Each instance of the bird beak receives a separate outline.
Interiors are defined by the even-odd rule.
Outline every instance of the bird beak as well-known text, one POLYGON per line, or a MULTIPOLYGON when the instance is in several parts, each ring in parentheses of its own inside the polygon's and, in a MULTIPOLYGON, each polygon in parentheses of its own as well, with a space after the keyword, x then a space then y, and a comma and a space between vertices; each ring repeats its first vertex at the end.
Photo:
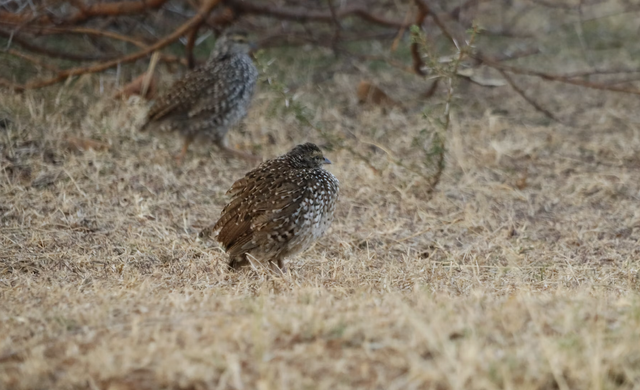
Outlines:
POLYGON ((332 164, 330 160, 329 159, 325 157, 324 160, 324 164, 332 164))

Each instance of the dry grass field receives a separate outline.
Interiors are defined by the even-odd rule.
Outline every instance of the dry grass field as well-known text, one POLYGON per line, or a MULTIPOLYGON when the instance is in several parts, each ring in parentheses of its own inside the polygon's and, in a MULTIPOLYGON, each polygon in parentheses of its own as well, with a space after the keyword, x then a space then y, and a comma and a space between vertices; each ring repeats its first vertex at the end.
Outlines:
MULTIPOLYGON (((193 148, 179 168, 171 158, 181 145, 176 137, 152 137, 137 131, 148 106, 138 99, 114 100, 101 93, 99 76, 84 77, 66 85, 20 95, 2 94, 0 141, 0 389, 527 389, 640 389, 640 103, 636 96, 590 91, 529 81, 531 90, 568 123, 563 125, 545 119, 506 87, 490 89, 459 83, 447 141, 446 169, 432 199, 427 198, 422 178, 391 162, 377 143, 408 164, 421 165, 413 144, 415 135, 433 128, 422 114, 418 93, 427 83, 398 81, 391 74, 379 73, 374 78, 396 99, 409 103, 407 111, 357 105, 354 91, 363 75, 337 67, 324 75, 302 74, 293 94, 331 134, 349 139, 379 172, 344 149, 326 150, 334 164, 328 167, 342 182, 337 216, 328 235, 305 253, 289 261, 289 272, 280 277, 259 269, 228 271, 222 250, 195 241, 199 229, 215 221, 226 200, 224 191, 251 167, 245 162, 221 158, 206 142, 193 148), (89 149, 86 140, 98 142, 89 149)), ((326 144, 316 131, 301 125, 292 114, 272 109, 280 97, 262 83, 244 129, 231 132, 232 145, 271 158, 306 140, 326 144)))

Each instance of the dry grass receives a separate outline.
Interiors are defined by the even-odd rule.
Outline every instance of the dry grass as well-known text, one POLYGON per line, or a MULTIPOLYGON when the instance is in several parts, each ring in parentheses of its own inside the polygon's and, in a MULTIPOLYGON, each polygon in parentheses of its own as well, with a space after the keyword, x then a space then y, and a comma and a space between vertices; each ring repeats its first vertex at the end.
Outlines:
MULTIPOLYGON (((19 96, 1 96, 0 103, 13 122, 0 130, 1 167, 0 189, 0 387, 15 389, 317 389, 583 389, 640 388, 640 279, 640 112, 637 99, 619 95, 591 94, 549 85, 536 87, 575 128, 546 123, 518 98, 507 98, 508 90, 462 86, 457 95, 465 97, 453 114, 445 174, 432 200, 426 203, 420 178, 388 162, 385 152, 364 143, 358 146, 382 172, 381 177, 346 151, 328 152, 332 172, 342 181, 338 215, 328 236, 305 254, 289 261, 291 273, 278 278, 260 270, 227 271, 221 251, 195 243, 197 231, 217 219, 228 186, 250 168, 245 162, 223 160, 206 144, 192 149, 181 169, 172 163, 171 154, 179 149, 175 138, 151 138, 136 131, 146 109, 135 99, 126 102, 94 97, 95 79, 84 79, 63 88, 19 96), (108 144, 109 150, 82 150, 82 143, 65 141, 69 135, 108 144)), ((409 163, 421 164, 411 146, 414 136, 429 126, 418 111, 381 110, 357 106, 355 92, 361 76, 338 72, 317 86, 300 87, 295 93, 333 133, 383 145, 409 163)), ((285 152, 295 144, 309 140, 323 143, 312 130, 300 128, 290 115, 266 115, 277 97, 263 86, 243 133, 235 130, 231 141, 269 157, 285 152)), ((393 99, 410 100, 399 87, 390 90, 393 99)), ((377 81, 393 86, 382 74, 377 81)))

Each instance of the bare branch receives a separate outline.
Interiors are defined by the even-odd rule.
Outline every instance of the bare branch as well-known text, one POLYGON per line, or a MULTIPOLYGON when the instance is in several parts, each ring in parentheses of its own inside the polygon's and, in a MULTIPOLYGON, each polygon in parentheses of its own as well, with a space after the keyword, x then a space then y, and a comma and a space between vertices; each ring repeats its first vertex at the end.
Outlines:
MULTIPOLYGON (((279 19, 295 21, 299 22, 314 21, 329 22, 333 23, 334 17, 331 12, 309 11, 302 9, 294 9, 282 7, 274 7, 266 5, 260 5, 238 0, 226 0, 225 4, 235 9, 237 13, 254 14, 265 16, 270 16, 279 19)), ((364 6, 357 5, 340 8, 335 10, 335 18, 342 19, 351 16, 357 16, 366 21, 383 26, 399 28, 406 26, 402 21, 390 19, 372 13, 364 6)))
POLYGON ((185 56, 187 60, 187 65, 189 69, 193 69, 195 66, 195 59, 193 53, 193 51, 198 34, 198 31, 204 20, 202 22, 193 27, 193 29, 189 33, 187 43, 185 48, 186 54, 185 56))
POLYGON ((109 31, 83 27, 75 27, 71 26, 61 27, 33 26, 26 26, 24 29, 34 34, 39 35, 71 34, 84 34, 99 37, 104 37, 129 43, 142 48, 147 46, 147 44, 135 38, 109 31))
POLYGON ((450 16, 456 20, 460 21, 460 16, 464 10, 465 10, 478 5, 481 1, 487 1, 485 0, 467 0, 466 2, 456 7, 450 12, 450 16))
POLYGON ((43 80, 37 80, 30 82, 23 86, 14 85, 13 89, 18 90, 42 88, 62 81, 69 77, 89 73, 96 73, 124 63, 132 62, 148 55, 153 52, 162 48, 177 40, 183 35, 199 24, 207 17, 211 10, 221 2, 221 0, 205 0, 198 14, 182 25, 171 34, 159 41, 138 52, 123 57, 86 67, 74 68, 62 71, 55 77, 43 80))
POLYGON ((0 36, 10 39, 17 44, 28 51, 45 55, 51 58, 56 58, 77 61, 89 61, 104 60, 112 58, 114 57, 99 55, 87 55, 65 52, 57 49, 55 50, 39 46, 31 42, 34 38, 28 39, 18 35, 13 35, 5 30, 0 30, 0 36))
POLYGON ((543 107, 532 98, 527 95, 503 69, 497 69, 509 84, 515 92, 519 94, 523 99, 537 110, 543 114, 550 119, 560 123, 564 123, 560 119, 556 117, 553 113, 543 107))
POLYGON ((341 23, 338 17, 333 0, 327 0, 329 7, 331 12, 332 20, 336 28, 334 34, 332 41, 332 49, 337 56, 337 49, 338 43, 340 39, 341 32, 343 28, 341 23))
POLYGON ((56 72, 61 71, 56 67, 51 65, 34 56, 24 53, 14 49, 8 49, 6 52, 9 54, 19 58, 21 58, 43 68, 56 72))
POLYGON ((46 14, 38 15, 31 12, 19 13, 13 13, 0 11, 0 20, 16 24, 29 23, 46 25, 50 24, 63 25, 71 25, 80 23, 96 17, 111 16, 128 15, 140 13, 148 9, 160 8, 167 0, 124 1, 111 3, 103 2, 97 2, 86 5, 80 0, 72 2, 78 9, 74 14, 62 20, 54 20, 50 15, 46 14))
POLYGON ((494 60, 500 62, 513 60, 530 56, 535 55, 540 53, 540 49, 535 47, 531 47, 533 48, 528 48, 509 53, 502 53, 497 56, 492 57, 494 60))
POLYGON ((416 4, 422 12, 431 17, 441 31, 454 45, 456 41, 453 33, 449 28, 442 20, 439 13, 435 9, 433 5, 427 0, 415 0, 416 4))
POLYGON ((613 69, 599 69, 583 71, 578 71, 570 73, 566 73, 564 76, 568 78, 587 77, 589 76, 600 75, 627 74, 632 73, 640 73, 640 68, 615 68, 613 69))
POLYGON ((545 80, 554 81, 588 88, 592 89, 626 93, 640 95, 640 90, 635 88, 621 87, 607 84, 597 83, 574 79, 575 76, 559 75, 525 69, 507 65, 490 58, 479 53, 476 53, 474 58, 488 66, 498 70, 506 71, 517 74, 539 77, 545 80))
MULTIPOLYGON (((110 3, 93 3, 88 6, 81 6, 76 14, 62 21, 62 24, 75 24, 100 16, 111 16, 135 14, 139 13, 148 9, 160 8, 168 0, 146 0, 144 1, 126 1, 110 3)), ((76 4, 82 4, 79 0, 76 4)))
POLYGON ((541 0, 530 0, 532 3, 549 8, 568 10, 566 11, 572 11, 576 10, 576 6, 571 4, 564 4, 557 1, 541 0))
MULTIPOLYGON (((419 51, 419 44, 415 38, 411 45, 411 53, 413 61, 413 69, 415 73, 422 76, 426 75, 422 68, 424 64, 421 55, 419 51)), ((420 29, 429 13, 428 8, 424 7, 418 7, 418 12, 416 18, 416 24, 420 29)))
POLYGON ((408 73, 414 73, 414 69, 401 62, 388 57, 371 55, 366 55, 354 53, 340 48, 340 52, 345 54, 352 58, 356 58, 362 61, 380 61, 408 73))

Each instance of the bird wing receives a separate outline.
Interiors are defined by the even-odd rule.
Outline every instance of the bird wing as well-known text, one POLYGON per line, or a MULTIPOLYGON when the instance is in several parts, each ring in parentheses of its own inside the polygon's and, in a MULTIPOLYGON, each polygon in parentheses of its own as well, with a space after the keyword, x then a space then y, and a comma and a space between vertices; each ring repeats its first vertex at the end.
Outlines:
POLYGON ((211 70, 210 66, 205 65, 187 73, 183 78, 174 83, 170 89, 156 100, 152 106, 147 116, 148 122, 150 122, 164 119, 174 112, 182 112, 187 111, 194 100, 197 100, 204 90, 206 85, 212 82, 209 76, 211 70))
POLYGON ((155 101, 147 116, 147 124, 151 122, 165 119, 175 114, 183 116, 187 119, 195 117, 203 113, 214 116, 218 116, 235 108, 231 103, 237 101, 245 92, 247 88, 253 88, 253 85, 248 86, 242 76, 236 73, 242 71, 235 68, 242 68, 242 63, 236 64, 240 59, 233 57, 222 56, 188 73, 171 87, 169 91, 155 101))
POLYGON ((285 176, 271 180, 262 180, 252 185, 252 180, 246 176, 235 183, 229 191, 233 197, 230 203, 224 208, 220 219, 216 225, 220 230, 217 240, 222 243, 231 258, 254 248, 250 241, 262 242, 264 237, 271 232, 281 230, 288 223, 287 219, 299 209, 307 194, 307 186, 298 182, 290 175, 285 176))
POLYGON ((232 57, 215 63, 216 69, 212 72, 220 76, 215 78, 204 88, 207 98, 195 100, 189 108, 188 117, 195 117, 203 113, 212 116, 220 116, 236 108, 236 104, 242 97, 248 89, 252 90, 255 84, 255 80, 251 83, 247 83, 246 75, 241 74, 252 70, 245 69, 247 64, 243 63, 240 58, 232 57))

